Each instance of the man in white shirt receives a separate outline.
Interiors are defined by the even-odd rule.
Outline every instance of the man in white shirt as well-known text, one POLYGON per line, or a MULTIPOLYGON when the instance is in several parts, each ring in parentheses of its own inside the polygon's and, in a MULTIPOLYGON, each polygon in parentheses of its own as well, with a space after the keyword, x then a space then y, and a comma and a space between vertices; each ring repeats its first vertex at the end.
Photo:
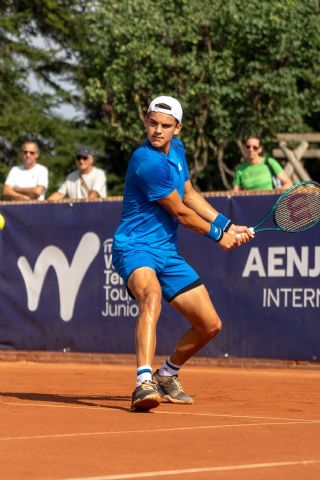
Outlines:
POLYGON ((12 200, 44 200, 45 196, 45 192, 48 186, 48 169, 44 166, 37 163, 39 156, 39 148, 37 143, 28 139, 22 146, 22 165, 12 167, 8 175, 3 188, 3 195, 12 200))
POLYGON ((62 199, 66 196, 75 199, 82 199, 95 200, 107 197, 106 180, 105 172, 101 169, 93 166, 94 158, 92 150, 88 147, 81 146, 76 150, 76 160, 77 170, 73 171, 67 176, 64 182, 57 191, 53 193, 48 197, 48 201, 57 201, 62 199))

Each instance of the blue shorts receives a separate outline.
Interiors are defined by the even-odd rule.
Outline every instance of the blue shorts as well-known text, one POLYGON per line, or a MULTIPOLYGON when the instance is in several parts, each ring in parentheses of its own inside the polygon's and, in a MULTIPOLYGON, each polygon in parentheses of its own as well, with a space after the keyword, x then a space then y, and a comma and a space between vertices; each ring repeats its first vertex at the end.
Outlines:
MULTIPOLYGON (((142 267, 151 267, 155 272, 160 284, 163 296, 168 302, 172 301, 178 295, 203 283, 200 279, 199 275, 185 260, 175 249, 166 250, 160 249, 153 249, 149 247, 143 250, 134 250, 127 251, 113 250, 113 264, 116 271, 124 280, 126 284, 131 273, 136 269, 142 267)), ((129 295, 133 295, 128 288, 129 295)))

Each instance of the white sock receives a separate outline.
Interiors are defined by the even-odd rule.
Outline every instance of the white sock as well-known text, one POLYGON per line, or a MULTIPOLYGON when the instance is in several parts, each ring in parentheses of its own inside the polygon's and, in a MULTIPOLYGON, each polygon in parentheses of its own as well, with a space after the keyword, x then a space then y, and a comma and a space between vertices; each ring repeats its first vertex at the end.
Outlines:
POLYGON ((143 365, 137 368, 137 385, 141 384, 143 382, 152 380, 152 369, 150 365, 143 365))
POLYGON ((170 361, 170 358, 168 357, 163 364, 159 370, 159 374, 162 376, 171 376, 178 375, 181 367, 180 365, 177 365, 170 361))

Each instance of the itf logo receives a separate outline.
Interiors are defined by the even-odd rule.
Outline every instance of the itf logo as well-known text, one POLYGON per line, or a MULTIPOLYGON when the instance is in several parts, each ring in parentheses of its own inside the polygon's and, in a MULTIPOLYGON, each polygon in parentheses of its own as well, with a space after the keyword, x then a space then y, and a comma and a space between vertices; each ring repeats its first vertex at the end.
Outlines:
POLYGON ((100 241, 98 236, 91 231, 83 235, 75 252, 70 265, 64 253, 57 246, 48 246, 41 252, 37 259, 33 271, 27 259, 23 256, 18 259, 18 266, 23 277, 27 291, 28 307, 31 312, 37 310, 43 285, 47 272, 50 267, 54 268, 57 276, 60 302, 60 318, 65 321, 70 321, 72 317, 76 300, 80 286, 88 269, 100 250, 100 241))
POLYGON ((132 301, 127 291, 122 278, 114 270, 112 266, 112 246, 113 238, 108 238, 103 242, 104 260, 104 271, 105 283, 104 287, 105 297, 105 309, 101 312, 104 317, 137 317, 139 313, 138 305, 132 301))

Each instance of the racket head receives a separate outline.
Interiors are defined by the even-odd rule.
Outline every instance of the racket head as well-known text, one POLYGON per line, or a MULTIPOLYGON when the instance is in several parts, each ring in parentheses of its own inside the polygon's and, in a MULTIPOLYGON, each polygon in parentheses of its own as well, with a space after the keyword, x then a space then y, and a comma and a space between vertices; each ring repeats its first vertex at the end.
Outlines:
POLYGON ((307 230, 315 226, 320 220, 320 186, 317 182, 311 181, 305 181, 294 185, 284 192, 273 207, 273 220, 278 229, 287 232, 299 232, 307 230))

